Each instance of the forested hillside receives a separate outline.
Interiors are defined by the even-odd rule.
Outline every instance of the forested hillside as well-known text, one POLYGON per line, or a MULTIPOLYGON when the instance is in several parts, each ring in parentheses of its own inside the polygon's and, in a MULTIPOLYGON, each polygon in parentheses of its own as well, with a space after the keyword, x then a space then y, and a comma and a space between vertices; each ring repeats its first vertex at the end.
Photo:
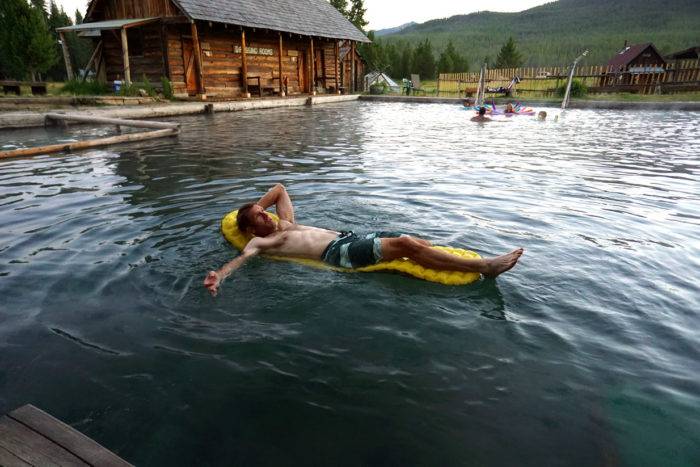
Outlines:
POLYGON ((590 49, 586 64, 603 64, 623 46, 625 39, 631 43, 653 42, 663 54, 700 44, 700 0, 560 0, 517 13, 502 13, 484 12, 456 16, 415 25, 381 38, 383 44, 391 43, 400 49, 403 41, 414 46, 428 38, 438 56, 451 40, 458 53, 465 57, 473 70, 486 57, 493 61, 504 43, 513 36, 526 66, 558 65, 568 63, 584 49, 590 49))

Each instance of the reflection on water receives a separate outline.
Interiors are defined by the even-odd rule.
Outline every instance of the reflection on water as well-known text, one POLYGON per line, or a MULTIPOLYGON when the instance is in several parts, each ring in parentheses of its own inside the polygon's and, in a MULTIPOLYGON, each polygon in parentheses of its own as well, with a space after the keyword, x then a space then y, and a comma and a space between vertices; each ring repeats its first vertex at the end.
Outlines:
MULTIPOLYGON (((0 411, 30 402, 48 410, 139 465, 243 464, 516 465, 568 464, 691 465, 700 455, 697 311, 699 307, 700 243, 699 120, 695 113, 569 111, 558 123, 518 117, 509 122, 473 125, 460 107, 356 103, 184 118, 181 137, 81 153, 0 162, 0 411), (528 251, 514 272, 465 287, 448 287, 391 274, 342 274, 256 258, 227 283, 216 300, 201 288, 202 275, 235 255, 217 231, 221 217, 237 205, 254 199, 276 181, 288 185, 300 222, 336 229, 398 230, 493 255, 521 245, 528 251)), ((32 145, 105 133, 83 128, 3 132, 1 147, 32 145)))

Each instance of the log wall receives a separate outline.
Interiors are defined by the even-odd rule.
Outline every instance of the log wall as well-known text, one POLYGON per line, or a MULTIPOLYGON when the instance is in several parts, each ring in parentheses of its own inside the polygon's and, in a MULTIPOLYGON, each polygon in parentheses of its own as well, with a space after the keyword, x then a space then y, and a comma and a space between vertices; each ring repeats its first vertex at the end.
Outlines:
MULTIPOLYGON (((159 87, 163 76, 167 76, 167 71, 164 65, 161 29, 160 23, 153 23, 144 26, 128 29, 130 51, 129 60, 131 72, 131 78, 133 82, 142 82, 144 74, 154 86, 159 87), (134 41, 141 41, 140 47, 132 46, 134 41), (140 50, 141 55, 134 55, 133 52, 140 50)), ((103 49, 103 58, 105 62, 106 79, 111 82, 118 78, 124 80, 124 74, 121 39, 118 31, 102 31, 103 49)))
MULTIPOLYGON (((226 27, 216 24, 197 23, 201 50, 204 85, 206 95, 228 97, 239 97, 244 93, 241 73, 242 61, 240 27, 226 27)), ((279 88, 279 33, 246 30, 248 76, 260 76, 261 87, 274 88, 275 94, 279 88)), ((288 91, 290 95, 305 93, 309 75, 309 54, 310 44, 308 38, 283 34, 282 79, 287 78, 288 91)), ((183 52, 183 43, 191 40, 189 25, 167 25, 166 30, 168 61, 170 77, 175 94, 186 94, 187 90, 183 52)), ((315 42, 316 53, 325 54, 325 69, 316 72, 317 77, 325 78, 325 87, 332 87, 334 83, 333 49, 335 44, 331 41, 315 42)), ((255 80, 248 80, 249 87, 254 84, 255 80)))

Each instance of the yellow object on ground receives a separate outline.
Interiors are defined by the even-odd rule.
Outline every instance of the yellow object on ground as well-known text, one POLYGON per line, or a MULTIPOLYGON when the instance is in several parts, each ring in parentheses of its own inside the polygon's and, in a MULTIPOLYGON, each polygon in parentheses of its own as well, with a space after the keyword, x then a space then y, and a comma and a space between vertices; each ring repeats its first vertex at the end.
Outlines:
MULTIPOLYGON (((360 268, 353 269, 334 267, 319 260, 265 255, 273 259, 289 261, 320 268, 344 272, 367 272, 389 270, 402 272, 424 280, 450 285, 463 285, 471 283, 479 279, 481 274, 455 271, 440 271, 426 268, 410 260, 404 258, 386 262, 382 261, 376 264, 360 268)), ((243 250, 252 237, 245 234, 238 229, 236 218, 238 210, 228 213, 223 219, 221 229, 224 237, 239 250, 243 250)), ((471 259, 477 259, 481 257, 475 252, 451 247, 436 246, 433 247, 455 255, 471 259)), ((268 213, 276 220, 279 219, 273 213, 268 213)))

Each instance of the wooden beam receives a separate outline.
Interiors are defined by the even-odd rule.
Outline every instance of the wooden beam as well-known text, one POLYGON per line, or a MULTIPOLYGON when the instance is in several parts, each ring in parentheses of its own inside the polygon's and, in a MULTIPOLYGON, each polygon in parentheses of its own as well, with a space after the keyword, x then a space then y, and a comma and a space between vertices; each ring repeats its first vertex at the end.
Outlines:
POLYGON ((68 45, 66 41, 64 33, 61 31, 59 34, 62 46, 63 56, 67 74, 67 79, 70 80, 74 79, 74 76, 71 63, 68 45))
POLYGON ((311 96, 316 94, 315 87, 315 62, 314 43, 313 36, 310 39, 310 73, 311 77, 310 82, 310 92, 311 96))
POLYGON ((86 79, 88 74, 88 71, 96 58, 102 47, 102 40, 100 40, 86 66, 85 67, 85 72, 82 78, 82 80, 84 83, 86 79))
POLYGON ((5 151, 0 151, 0 159, 31 156, 43 154, 49 154, 67 151, 72 151, 123 143, 139 141, 172 136, 177 136, 180 130, 174 129, 163 129, 157 130, 96 139, 92 140, 58 144, 38 147, 5 151))
POLYGON ((113 118, 85 115, 54 113, 48 113, 44 117, 49 120, 66 121, 74 121, 78 122, 100 124, 117 125, 141 128, 168 129, 176 129, 181 127, 179 123, 164 122, 141 120, 136 120, 113 118))
POLYGON ((336 93, 340 95, 339 80, 339 68, 338 64, 339 54, 339 45, 337 40, 335 40, 334 43, 334 55, 335 77, 335 85, 336 93))
POLYGON ((283 39, 281 31, 279 34, 279 58, 278 62, 279 82, 279 96, 285 96, 285 93, 283 85, 283 67, 282 63, 283 49, 283 39))
POLYGON ((245 30, 241 29, 241 45, 242 67, 242 84, 244 95, 244 97, 249 98, 251 97, 248 90, 247 77, 247 62, 246 39, 245 30))
POLYGON ((201 95, 205 95, 205 91, 203 79, 203 67, 201 55, 201 51, 196 22, 193 21, 191 24, 191 31, 193 43, 194 52, 195 69, 197 81, 197 93, 201 95))
POLYGON ((121 31, 121 38, 123 59, 124 73, 124 77, 125 83, 128 87, 131 83, 131 77, 129 61, 128 44, 127 34, 127 30, 122 28, 121 31))
POLYGON ((356 49, 356 44, 353 40, 351 47, 351 75, 352 73, 351 80, 351 85, 352 93, 356 92, 356 65, 355 61, 356 49))

